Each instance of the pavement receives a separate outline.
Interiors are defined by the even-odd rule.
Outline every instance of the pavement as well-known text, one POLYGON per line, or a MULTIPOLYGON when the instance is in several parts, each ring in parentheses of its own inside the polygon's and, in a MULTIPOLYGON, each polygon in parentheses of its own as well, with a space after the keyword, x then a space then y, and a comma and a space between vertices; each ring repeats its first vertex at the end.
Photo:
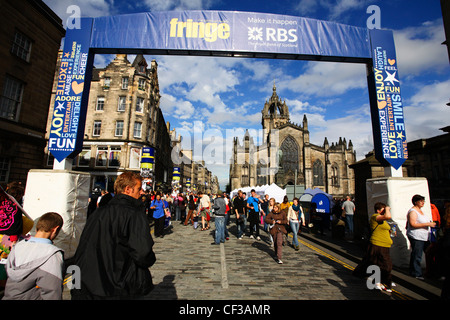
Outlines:
MULTIPOLYGON (((364 256, 365 252, 361 243, 346 239, 336 239, 331 236, 331 230, 322 235, 311 232, 305 232, 301 233, 301 237, 307 239, 343 256, 356 263, 360 262, 364 256)), ((443 282, 439 280, 426 278, 423 280, 416 279, 408 274, 408 270, 399 268, 394 266, 391 274, 393 282, 401 285, 419 294, 428 299, 433 300, 440 299, 443 282)))
MULTIPOLYGON (((261 240, 252 239, 246 236, 240 241, 236 236, 236 228, 233 218, 228 227, 230 239, 219 245, 211 245, 214 241, 214 217, 209 230, 194 229, 191 225, 185 226, 175 220, 163 238, 155 238, 154 250, 157 260, 150 269, 155 287, 153 291, 145 298, 151 300, 176 300, 201 301, 205 300, 242 301, 317 300, 436 300, 440 297, 442 282, 431 280, 421 281, 409 276, 402 270, 392 271, 393 280, 397 285, 392 293, 376 290, 369 290, 364 280, 352 276, 352 271, 364 255, 364 251, 360 245, 351 241, 331 238, 329 231, 322 236, 305 230, 299 235, 300 250, 296 251, 289 245, 292 241, 292 232, 288 238, 288 245, 283 247, 283 264, 278 264, 274 258, 274 251, 267 233, 261 229, 260 234, 261 240)), ((70 291, 64 286, 63 300, 70 300, 70 291)))
MULTIPOLYGON (((289 245, 283 247, 283 264, 276 263, 268 234, 264 230, 260 231, 261 241, 247 237, 239 241, 236 236, 236 228, 233 218, 228 227, 230 239, 219 245, 212 245, 214 233, 214 224, 212 218, 211 229, 206 231, 183 225, 175 220, 164 238, 156 238, 154 249, 158 261, 150 268, 155 286, 148 298, 168 300, 174 299, 181 300, 301 300, 415 300, 438 299, 441 291, 439 284, 418 280, 398 270, 393 270, 393 280, 397 285, 392 294, 367 288, 365 281, 352 276, 351 272, 364 255, 364 250, 357 244, 349 241, 334 239, 330 236, 322 236, 312 233, 302 232, 299 238, 300 250, 296 251, 289 245)), ((292 233, 287 242, 292 243, 292 233)))

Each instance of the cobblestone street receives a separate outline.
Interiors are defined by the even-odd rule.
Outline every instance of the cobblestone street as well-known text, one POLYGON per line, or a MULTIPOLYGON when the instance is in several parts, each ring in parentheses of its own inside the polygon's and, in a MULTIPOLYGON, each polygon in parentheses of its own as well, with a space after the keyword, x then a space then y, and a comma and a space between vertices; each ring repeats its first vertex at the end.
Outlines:
POLYGON ((300 237, 300 250, 296 251, 290 246, 283 246, 283 264, 279 265, 275 262, 267 234, 261 230, 261 241, 246 237, 239 241, 235 235, 236 228, 233 222, 229 224, 230 240, 220 245, 210 245, 213 241, 214 223, 211 223, 211 229, 206 231, 195 230, 192 226, 184 226, 174 221, 172 230, 163 238, 156 238, 154 249, 158 260, 151 269, 155 288, 149 297, 152 299, 223 300, 262 300, 289 300, 293 299, 320 300, 393 299, 391 295, 374 290, 367 289, 364 281, 352 276, 348 265, 342 261, 323 254, 311 248, 300 237))

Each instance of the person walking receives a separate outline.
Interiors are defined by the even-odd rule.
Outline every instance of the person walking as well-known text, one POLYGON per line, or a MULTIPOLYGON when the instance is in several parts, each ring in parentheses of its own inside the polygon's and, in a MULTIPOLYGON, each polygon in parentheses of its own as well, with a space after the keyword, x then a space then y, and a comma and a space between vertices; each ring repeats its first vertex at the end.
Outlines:
POLYGON ((194 218, 193 213, 195 209, 195 204, 194 197, 191 193, 189 196, 188 207, 188 213, 185 220, 184 224, 186 227, 190 218, 191 221, 192 226, 194 224, 193 221, 194 218))
POLYGON ((270 212, 269 209, 269 194, 265 194, 265 195, 262 201, 261 202, 261 223, 264 225, 263 230, 267 232, 268 230, 268 225, 264 222, 265 218, 266 215, 270 212))
POLYGON ((287 218, 285 212, 280 210, 280 204, 276 203, 274 206, 272 211, 267 215, 265 219, 266 223, 272 225, 270 232, 273 238, 274 243, 275 259, 278 264, 282 264, 282 250, 284 235, 288 234, 287 233, 285 226, 287 223, 287 218))
MULTIPOLYGON (((269 200, 268 211, 266 215, 267 218, 267 216, 273 209, 276 203, 276 202, 275 198, 270 198, 269 200)), ((267 224, 267 230, 270 240, 270 246, 273 247, 274 245, 273 238, 271 234, 270 235, 270 230, 272 227, 272 225, 266 223, 264 218, 264 222, 266 226, 267 224)))
POLYGON ((223 193, 219 190, 217 196, 214 200, 213 205, 215 220, 215 241, 210 244, 214 245, 214 244, 218 245, 225 242, 225 221, 226 207, 226 203, 223 197, 223 193))
MULTIPOLYGON (((283 199, 283 201, 280 205, 280 211, 283 211, 286 215, 287 216, 289 208, 291 205, 289 201, 287 196, 285 195, 283 199)), ((286 245, 287 243, 287 232, 283 240, 283 245, 286 245)), ((285 229, 287 230, 289 229, 289 225, 287 224, 286 223, 285 229)))
POLYGON ((300 226, 300 222, 304 227, 305 225, 305 221, 302 208, 299 203, 299 199, 294 197, 292 206, 290 206, 288 210, 288 214, 287 218, 289 222, 290 227, 293 233, 293 243, 292 243, 295 250, 298 251, 299 249, 299 244, 297 236, 300 226))
POLYGON ((416 194, 412 198, 413 207, 407 212, 407 236, 410 242, 411 247, 411 251, 409 268, 410 274, 418 279, 423 280, 423 275, 421 267, 422 253, 426 250, 429 243, 429 239, 430 227, 435 227, 436 223, 432 221, 430 217, 427 217, 421 209, 424 205, 425 201, 424 197, 416 194))
POLYGON ((233 206, 236 216, 237 238, 241 240, 245 232, 247 220, 246 216, 247 204, 244 198, 243 192, 240 189, 238 192, 238 196, 234 199, 233 206))
POLYGON ((261 201, 259 197, 256 193, 255 189, 251 189, 251 195, 247 200, 247 208, 249 209, 248 214, 248 219, 249 223, 250 233, 249 237, 252 239, 254 238, 253 233, 254 231, 257 240, 261 240, 260 236, 259 235, 259 221, 260 217, 259 215, 260 211, 259 206, 259 202, 261 201))
POLYGON ((354 204, 351 200, 351 196, 347 196, 345 203, 344 201, 341 208, 342 210, 342 217, 345 218, 348 230, 348 233, 350 236, 354 234, 353 229, 354 231, 353 224, 353 217, 356 209, 354 204))
POLYGON ((155 199, 151 201, 150 208, 152 211, 153 209, 154 229, 154 233, 155 237, 164 237, 164 230, 165 218, 166 218, 164 210, 169 207, 168 203, 165 200, 161 199, 161 196, 159 192, 155 194, 155 199))
POLYGON ((390 210, 390 207, 383 203, 379 202, 374 205, 375 213, 370 217, 369 226, 371 230, 371 236, 369 240, 369 245, 365 256, 360 264, 353 270, 353 275, 363 278, 367 275, 367 268, 371 265, 377 265, 380 269, 381 272, 380 277, 381 282, 375 284, 375 289, 384 290, 388 292, 392 292, 392 278, 391 274, 392 268, 392 261, 390 255, 390 247, 394 244, 390 234, 391 226, 386 222, 392 218, 390 210))
POLYGON ((81 236, 79 244, 74 257, 74 264, 80 268, 81 280, 81 287, 71 289, 72 300, 78 300, 141 299, 154 288, 149 268, 156 262, 156 257, 153 251, 153 241, 142 201, 138 198, 143 194, 141 176, 137 172, 126 171, 116 178, 114 185, 115 196, 106 206, 98 208, 87 221, 81 236))
POLYGON ((201 191, 197 194, 200 198, 199 205, 199 215, 201 218, 202 227, 201 230, 202 231, 208 230, 210 227, 208 216, 211 207, 210 198, 207 194, 203 194, 201 191), (207 225, 205 228, 205 224, 207 225))

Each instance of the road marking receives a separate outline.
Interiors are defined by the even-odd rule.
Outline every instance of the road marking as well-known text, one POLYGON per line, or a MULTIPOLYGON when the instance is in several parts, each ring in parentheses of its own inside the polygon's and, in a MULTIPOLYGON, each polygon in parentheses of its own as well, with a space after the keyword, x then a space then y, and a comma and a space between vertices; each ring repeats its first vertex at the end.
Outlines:
POLYGON ((221 264, 222 282, 221 280, 222 286, 222 288, 227 289, 228 289, 228 283, 226 266, 225 255, 225 250, 224 243, 220 243, 221 264))
MULTIPOLYGON (((308 243, 297 237, 299 242, 307 247, 328 258, 338 263, 351 271, 352 271, 356 268, 352 266, 333 256, 314 246, 308 243)), ((393 289, 392 288, 392 293, 398 296, 400 299, 405 300, 416 300, 411 297, 407 295, 393 289)), ((289 237, 293 237, 293 235, 289 234, 289 237)))

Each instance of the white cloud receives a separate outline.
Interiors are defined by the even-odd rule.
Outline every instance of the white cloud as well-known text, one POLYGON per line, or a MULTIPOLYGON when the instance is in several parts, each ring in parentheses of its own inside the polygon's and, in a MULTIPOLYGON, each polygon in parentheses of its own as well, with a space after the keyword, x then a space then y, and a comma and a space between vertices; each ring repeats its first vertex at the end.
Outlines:
POLYGON ((417 76, 424 73, 435 72, 448 72, 448 54, 445 46, 441 44, 445 37, 444 30, 442 26, 442 19, 430 22, 426 22, 417 27, 411 27, 395 31, 394 36, 398 61, 398 66, 400 77, 405 76, 417 76))
POLYGON ((185 119, 191 119, 195 112, 195 109, 191 102, 189 101, 177 99, 177 98, 169 94, 162 92, 161 95, 161 99, 160 106, 163 113, 166 117, 169 115, 176 118, 184 120, 185 119))
POLYGON ((162 56, 158 62, 160 66, 158 70, 160 86, 169 92, 173 88, 178 86, 178 94, 184 94, 185 98, 189 100, 201 102, 214 109, 218 108, 225 109, 225 104, 221 99, 220 94, 226 92, 233 91, 235 86, 239 84, 239 80, 234 70, 224 66, 219 58, 181 57, 174 57, 162 56))
POLYGON ((431 84, 422 86, 415 95, 408 99, 404 105, 404 112, 406 128, 406 136, 408 141, 412 141, 421 138, 427 138, 442 134, 444 133, 438 129, 449 125, 450 113, 450 108, 445 104, 449 102, 450 94, 450 80, 438 82, 431 84))
POLYGON ((308 62, 306 70, 304 73, 295 78, 281 81, 279 85, 294 92, 297 92, 308 95, 313 95, 321 97, 325 97, 343 94, 352 89, 358 89, 367 88, 366 71, 364 64, 351 64, 328 62, 308 62))

